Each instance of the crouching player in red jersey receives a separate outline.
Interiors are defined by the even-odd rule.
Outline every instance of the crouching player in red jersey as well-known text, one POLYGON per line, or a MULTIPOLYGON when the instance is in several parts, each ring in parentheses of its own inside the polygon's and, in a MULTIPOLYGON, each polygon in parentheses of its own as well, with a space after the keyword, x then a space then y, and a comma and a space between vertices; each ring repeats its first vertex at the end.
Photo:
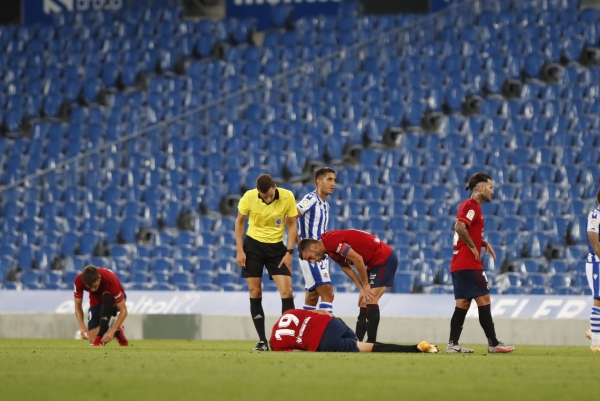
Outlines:
POLYGON ((342 320, 323 310, 290 309, 283 315, 273 327, 270 342, 272 351, 290 351, 299 350, 317 352, 379 352, 412 353, 422 352, 427 353, 439 353, 439 347, 424 340, 417 345, 402 345, 377 343, 367 343, 359 341, 356 335, 342 320))
POLYGON ((75 312, 80 328, 82 338, 88 338, 92 346, 103 346, 116 337, 120 346, 127 346, 128 342, 122 325, 127 315, 127 310, 125 302, 125 292, 118 278, 111 270, 88 265, 75 277, 74 284, 75 312), (83 291, 89 291, 90 304, 87 328, 84 322, 82 305, 83 297, 83 291), (109 329, 109 322, 112 316, 117 316, 115 324, 109 329))
POLYGON ((360 311, 356 327, 356 336, 362 341, 366 332, 367 342, 375 343, 380 319, 379 300, 388 287, 393 287, 398 263, 398 259, 392 248, 382 241, 376 236, 363 231, 349 229, 347 230, 333 230, 322 234, 321 240, 303 239, 300 243, 298 249, 300 258, 311 263, 315 263, 324 259, 328 256, 340 265, 347 276, 353 281, 360 291, 359 302, 360 311), (352 270, 351 263, 357 270, 352 270))

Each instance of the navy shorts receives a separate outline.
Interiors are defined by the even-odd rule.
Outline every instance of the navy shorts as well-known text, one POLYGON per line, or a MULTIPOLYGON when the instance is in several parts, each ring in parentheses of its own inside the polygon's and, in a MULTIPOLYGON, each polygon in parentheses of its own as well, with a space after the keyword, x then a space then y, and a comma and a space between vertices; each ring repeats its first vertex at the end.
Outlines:
MULTIPOLYGON (((97 305, 89 308, 88 313, 88 330, 96 329, 100 324, 101 315, 102 301, 97 305)), ((119 309, 115 306, 113 311, 112 316, 116 316, 119 309)))
POLYGON ((388 287, 393 287, 396 273, 398 265, 398 259, 395 253, 396 252, 392 252, 385 262, 374 266, 367 272, 369 281, 371 288, 388 287))
POLYGON ((460 270, 452 273, 452 277, 455 299, 473 299, 490 293, 487 277, 483 270, 460 270))
POLYGON ((357 344, 358 339, 353 330, 349 327, 339 318, 333 318, 326 327, 318 347, 317 352, 359 352, 357 344))

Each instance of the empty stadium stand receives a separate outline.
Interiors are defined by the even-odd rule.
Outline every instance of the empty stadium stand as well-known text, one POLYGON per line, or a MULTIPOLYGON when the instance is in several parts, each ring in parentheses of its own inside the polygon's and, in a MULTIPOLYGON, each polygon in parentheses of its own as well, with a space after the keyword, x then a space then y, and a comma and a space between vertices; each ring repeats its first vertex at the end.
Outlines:
MULTIPOLYGON (((487 237, 499 256, 496 262, 486 255, 483 262, 497 294, 590 294, 583 268, 586 253, 585 216, 593 206, 600 181, 600 66, 587 56, 600 47, 600 10, 580 8, 577 0, 463 1, 436 15, 362 15, 355 4, 343 4, 339 16, 299 19, 291 30, 277 28, 266 33, 262 46, 252 43, 253 20, 187 20, 176 10, 58 14, 52 26, 0 26, 0 217, 0 289, 65 289, 87 262, 113 269, 130 290, 246 290, 236 265, 233 230, 235 202, 261 173, 269 173, 298 196, 312 189, 311 167, 329 163, 338 170, 338 186, 331 198, 331 229, 354 228, 374 232, 396 249, 400 262, 394 292, 449 293, 454 218, 458 204, 469 194, 462 190, 469 175, 482 170, 492 174, 497 189, 492 202, 483 206, 487 237)), ((339 267, 332 266, 331 273, 336 292, 356 291, 339 267)), ((304 291, 302 278, 295 260, 293 280, 295 291, 304 291)), ((264 280, 265 291, 277 290, 268 280, 264 280)))

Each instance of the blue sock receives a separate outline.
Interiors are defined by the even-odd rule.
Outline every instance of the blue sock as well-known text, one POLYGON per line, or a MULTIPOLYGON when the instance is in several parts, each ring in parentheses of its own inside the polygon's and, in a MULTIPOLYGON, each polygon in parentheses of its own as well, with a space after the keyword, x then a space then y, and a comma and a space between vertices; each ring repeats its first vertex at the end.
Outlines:
POLYGON ((591 311, 590 318, 590 324, 592 335, 592 346, 600 345, 600 307, 593 306, 591 311))
POLYGON ((332 307, 333 307, 332 303, 328 302, 320 302, 318 305, 318 309, 323 310, 325 310, 331 313, 332 313, 332 307))
POLYGON ((314 306, 307 305, 303 305, 303 309, 306 310, 316 310, 316 307, 314 306))

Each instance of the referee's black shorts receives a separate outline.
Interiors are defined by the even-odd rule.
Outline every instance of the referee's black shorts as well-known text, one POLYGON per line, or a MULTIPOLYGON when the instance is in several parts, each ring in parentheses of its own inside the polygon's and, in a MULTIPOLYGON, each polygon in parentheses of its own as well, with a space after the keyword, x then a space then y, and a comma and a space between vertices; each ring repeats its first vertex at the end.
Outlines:
POLYGON ((243 245, 243 249, 246 255, 246 266, 242 271, 242 277, 246 278, 251 277, 262 277, 263 273, 263 267, 266 267, 270 278, 275 275, 280 275, 291 276, 289 269, 284 265, 280 268, 278 267, 287 250, 283 242, 273 243, 264 243, 256 240, 246 235, 243 245))

